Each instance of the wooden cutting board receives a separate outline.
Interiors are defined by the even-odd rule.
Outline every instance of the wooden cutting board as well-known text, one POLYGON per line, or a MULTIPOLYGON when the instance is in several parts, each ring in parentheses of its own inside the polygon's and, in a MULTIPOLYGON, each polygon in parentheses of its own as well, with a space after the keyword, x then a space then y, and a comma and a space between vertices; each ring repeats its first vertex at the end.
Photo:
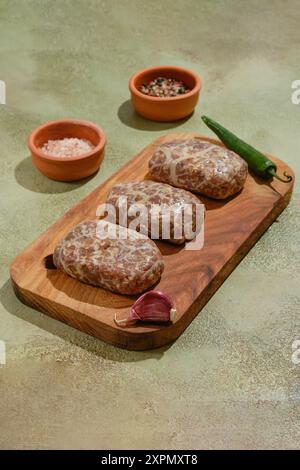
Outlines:
MULTIPOLYGON (((133 350, 144 350, 158 347, 174 341, 186 328, 239 262, 287 205, 291 197, 294 179, 289 185, 278 181, 266 182, 249 174, 244 189, 236 196, 224 202, 200 198, 206 204, 205 237, 204 247, 198 251, 189 250, 163 242, 157 242, 164 256, 165 269, 160 282, 156 288, 169 294, 174 300, 178 313, 175 322, 169 325, 153 325, 141 324, 125 329, 116 326, 113 319, 116 312, 120 318, 126 316, 135 298, 115 294, 100 288, 90 286, 77 281, 57 270, 46 270, 44 261, 45 257, 52 253, 57 243, 71 228, 84 219, 95 218, 96 210, 99 204, 105 202, 107 193, 115 183, 142 180, 147 177, 147 164, 155 146, 163 142, 179 138, 201 137, 211 142, 221 145, 219 141, 189 133, 177 133, 158 138, 79 203, 73 207, 19 255, 12 262, 10 270, 12 282, 16 293, 22 302, 78 329, 117 346, 133 350)), ((274 157, 270 157, 277 163, 279 175, 286 171, 293 175, 292 171, 284 162, 274 157)))

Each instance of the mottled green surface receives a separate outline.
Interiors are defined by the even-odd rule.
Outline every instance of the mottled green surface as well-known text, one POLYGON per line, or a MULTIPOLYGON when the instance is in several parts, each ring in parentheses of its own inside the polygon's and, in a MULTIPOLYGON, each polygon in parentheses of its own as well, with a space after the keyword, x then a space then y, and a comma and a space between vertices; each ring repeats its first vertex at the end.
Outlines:
POLYGON ((300 78, 300 17, 298 1, 212 1, 206 0, 116 1, 58 1, 0 0, 0 78, 7 83, 7 106, 0 106, 0 170, 1 206, 0 297, 0 339, 7 341, 7 364, 0 366, 0 448, 299 448, 299 404, 300 366, 291 362, 292 341, 300 336, 299 190, 296 186, 292 203, 243 261, 177 342, 170 347, 150 352, 127 352, 107 345, 24 306, 15 298, 9 280, 8 266, 13 257, 68 209, 152 140, 175 126, 148 122, 134 115, 128 101, 127 79, 132 73, 145 66, 166 63, 190 67, 202 76, 204 85, 199 107, 191 119, 176 125, 179 130, 208 132, 200 120, 201 112, 210 115, 258 146, 286 160, 300 174, 299 144, 300 105, 291 104, 291 81, 300 78), (85 118, 99 123, 109 135, 106 157, 100 173, 84 184, 62 184, 49 181, 32 167, 26 146, 27 135, 37 125, 47 120, 62 117, 85 118))

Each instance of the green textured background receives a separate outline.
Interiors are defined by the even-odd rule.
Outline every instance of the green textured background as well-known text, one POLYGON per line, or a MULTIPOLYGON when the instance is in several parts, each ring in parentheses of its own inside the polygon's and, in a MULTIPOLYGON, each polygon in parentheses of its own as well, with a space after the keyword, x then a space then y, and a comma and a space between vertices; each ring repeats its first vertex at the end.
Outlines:
POLYGON ((0 79, 7 83, 7 106, 0 106, 0 230, 0 339, 7 341, 7 364, 0 366, 0 448, 277 448, 299 448, 299 405, 300 365, 291 363, 292 343, 300 334, 299 189, 296 185, 291 204, 251 251, 177 342, 167 348, 149 352, 127 352, 102 343, 22 305, 14 296, 9 279, 8 265, 15 256, 70 207, 88 193, 154 138, 167 132, 173 125, 148 122, 135 116, 130 106, 127 82, 130 75, 144 66, 163 64, 187 66, 202 76, 204 84, 197 112, 188 120, 175 126, 181 130, 209 133, 199 119, 202 112, 212 116, 257 146, 282 158, 300 174, 299 139, 300 107, 291 103, 291 82, 300 78, 300 14, 298 1, 193 0, 128 1, 64 1, 0 0, 0 79), (106 156, 100 172, 85 184, 62 184, 47 180, 32 167, 26 142, 29 131, 44 121, 63 117, 85 118, 94 121, 104 128, 108 137, 106 156))

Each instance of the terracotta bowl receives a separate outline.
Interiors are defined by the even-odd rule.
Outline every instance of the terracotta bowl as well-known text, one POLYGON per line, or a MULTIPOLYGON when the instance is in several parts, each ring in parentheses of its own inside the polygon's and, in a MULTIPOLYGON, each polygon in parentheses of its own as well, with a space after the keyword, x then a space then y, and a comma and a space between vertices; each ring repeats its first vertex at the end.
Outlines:
POLYGON ((148 68, 138 72, 132 76, 129 82, 129 87, 131 94, 132 103, 137 113, 146 118, 155 121, 175 121, 184 118, 192 113, 198 101, 202 83, 200 78, 190 70, 179 67, 171 66, 157 66, 159 67, 148 68), (187 93, 173 97, 164 98, 149 96, 144 94, 139 91, 140 86, 147 83, 160 76, 177 79, 181 81, 191 90, 187 93))
POLYGON ((99 168, 104 156, 104 150, 106 142, 106 137, 102 129, 91 122, 71 119, 69 120, 61 120, 51 121, 39 127, 32 132, 28 140, 28 145, 32 155, 32 160, 37 169, 50 179, 61 181, 73 181, 83 179, 95 173, 99 168), (95 146, 92 151, 79 156, 69 157, 58 157, 45 155, 40 149, 49 140, 63 139, 64 138, 72 138, 87 139, 95 146))

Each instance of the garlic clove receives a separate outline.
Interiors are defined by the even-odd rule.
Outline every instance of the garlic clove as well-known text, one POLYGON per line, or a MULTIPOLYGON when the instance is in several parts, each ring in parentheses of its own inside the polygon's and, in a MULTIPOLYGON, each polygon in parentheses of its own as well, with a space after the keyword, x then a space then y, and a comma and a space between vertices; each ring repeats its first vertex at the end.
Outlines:
POLYGON ((129 315, 127 319, 118 319, 115 314, 115 322, 118 326, 123 327, 134 325, 138 321, 155 323, 174 322, 177 313, 172 299, 166 294, 160 291, 151 290, 140 296, 132 306, 129 315))

